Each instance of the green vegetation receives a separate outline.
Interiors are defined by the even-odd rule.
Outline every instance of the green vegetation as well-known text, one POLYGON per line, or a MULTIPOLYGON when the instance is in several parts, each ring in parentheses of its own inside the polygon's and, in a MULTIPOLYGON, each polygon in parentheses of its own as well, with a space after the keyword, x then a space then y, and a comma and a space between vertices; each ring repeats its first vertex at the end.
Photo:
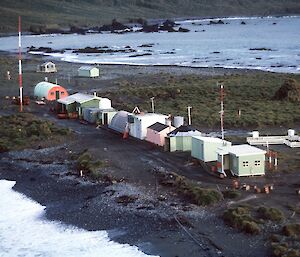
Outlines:
POLYGON ((257 222, 251 215, 251 211, 246 207, 238 207, 234 208, 231 208, 225 211, 223 215, 223 217, 224 221, 232 227, 237 228, 237 229, 246 233, 253 234, 259 234, 261 231, 261 229, 257 222))
POLYGON ((283 231, 282 229, 284 235, 290 237, 296 238, 300 238, 300 224, 298 223, 294 223, 296 224, 288 224, 283 227, 283 231))
POLYGON ((226 190, 228 191, 223 191, 222 193, 224 197, 224 198, 233 199, 240 197, 241 193, 239 191, 235 190, 226 190))
POLYGON ((214 204, 218 202, 222 199, 222 194, 217 191, 213 189, 205 189, 200 187, 196 184, 189 180, 184 177, 173 172, 171 173, 158 173, 160 185, 161 184, 167 186, 173 187, 176 191, 178 193, 184 197, 186 198, 186 200, 197 205, 201 205, 205 206, 214 204))
POLYGON ((278 257, 299 257, 300 255, 300 251, 297 249, 290 248, 289 244, 287 243, 272 243, 272 250, 273 256, 278 257))
POLYGON ((222 0, 204 1, 190 0, 178 1, 164 0, 156 1, 134 0, 89 0, 85 1, 75 0, 66 0, 62 1, 56 0, 41 1, 35 0, 18 0, 14 1, 6 0, 2 0, 0 8, 0 31, 5 32, 17 32, 17 19, 18 15, 22 15, 23 19, 23 28, 28 30, 30 26, 42 25, 46 25, 50 28, 55 28, 73 25, 87 25, 91 26, 110 22, 114 18, 123 21, 127 21, 132 18, 155 18, 199 16, 216 16, 251 15, 292 14, 300 14, 300 5, 299 1, 291 0, 281 1, 283 0, 271 0, 267 1, 261 0, 254 1, 248 0, 238 1, 240 0, 222 0))
POLYGON ((86 150, 83 151, 83 152, 72 157, 77 160, 75 166, 77 171, 82 172, 83 176, 88 176, 93 179, 96 180, 102 181, 111 182, 115 179, 109 175, 103 173, 103 169, 109 167, 108 161, 104 160, 97 160, 95 161, 90 153, 86 150))
POLYGON ((282 222, 284 219, 284 215, 282 211, 278 209, 270 207, 271 208, 265 207, 259 207, 257 211, 259 216, 263 219, 272 221, 277 222, 282 222))
MULTIPOLYGON (((265 220, 278 223, 283 221, 285 217, 281 210, 271 207, 260 207, 256 209, 250 209, 250 207, 244 206, 237 207, 231 208, 224 212, 223 217, 224 221, 229 225, 243 232, 251 234, 259 234, 263 228, 262 225, 265 220)), ((272 236, 275 238, 275 235, 272 236)), ((273 240, 276 241, 278 240, 273 240)))
POLYGON ((0 152, 5 152, 5 151, 22 149, 30 147, 35 147, 39 145, 47 144, 51 143, 52 144, 62 139, 65 139, 65 136, 72 134, 69 129, 61 128, 56 127, 52 122, 48 121, 44 121, 39 119, 33 115, 28 113, 24 113, 22 114, 13 115, 7 116, 0 116, 0 136, 1 134, 0 143, 0 152))
POLYGON ((107 92, 106 95, 113 100, 117 108, 122 109, 131 110, 137 105, 144 110, 150 110, 150 97, 155 97, 155 107, 157 112, 176 115, 181 115, 186 116, 186 106, 192 106, 192 118, 194 126, 215 127, 219 126, 219 112, 220 106, 219 89, 216 84, 221 78, 225 87, 225 125, 227 128, 232 127, 260 127, 280 125, 288 126, 300 121, 300 110, 297 102, 274 100, 274 95, 288 77, 300 81, 300 75, 293 75, 256 73, 245 75, 236 75, 217 77, 200 77, 193 75, 180 76, 176 77, 162 74, 157 76, 152 82, 137 85, 137 82, 127 81, 119 82, 119 90, 107 92), (241 110, 241 117, 238 116, 238 110, 241 110))

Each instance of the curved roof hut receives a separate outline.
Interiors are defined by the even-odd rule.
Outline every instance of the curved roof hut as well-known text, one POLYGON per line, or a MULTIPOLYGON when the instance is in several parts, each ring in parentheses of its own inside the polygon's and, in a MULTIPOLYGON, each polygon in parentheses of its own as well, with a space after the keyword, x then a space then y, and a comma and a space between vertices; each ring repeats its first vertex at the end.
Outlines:
POLYGON ((35 87, 34 92, 34 96, 40 99, 44 98, 45 99, 51 101, 60 99, 68 96, 68 93, 65 88, 62 87, 58 85, 47 82, 39 82, 35 87))
POLYGON ((109 128, 121 133, 123 133, 125 132, 128 120, 128 116, 129 112, 125 111, 120 111, 116 113, 112 119, 110 125, 109 123, 109 128))

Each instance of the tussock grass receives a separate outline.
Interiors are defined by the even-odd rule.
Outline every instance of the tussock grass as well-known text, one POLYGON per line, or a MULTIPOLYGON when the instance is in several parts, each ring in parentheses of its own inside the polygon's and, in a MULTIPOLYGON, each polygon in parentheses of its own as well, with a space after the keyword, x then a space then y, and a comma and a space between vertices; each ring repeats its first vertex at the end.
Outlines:
POLYGON ((233 227, 243 232, 251 234, 259 234, 261 233, 261 229, 257 222, 251 215, 251 211, 246 207, 237 207, 235 208, 231 208, 225 211, 223 215, 223 218, 226 223, 232 227, 233 227))
MULTIPOLYGON (((209 78, 211 77, 199 77, 195 75, 188 75, 175 77, 168 75, 163 75, 157 79, 157 85, 145 82, 139 85, 134 82, 128 81, 122 81, 118 90, 106 92, 106 96, 112 99, 117 108, 131 110, 137 105, 143 110, 150 111, 151 107, 150 101, 150 97, 155 97, 155 101, 156 111, 162 113, 186 116, 186 106, 193 106, 192 113, 192 119, 195 126, 215 127, 219 126, 219 113, 220 105, 219 90, 217 83, 221 77, 209 78)), ((300 81, 300 75, 268 74, 252 73, 254 74, 241 75, 223 76, 222 79, 225 86, 225 127, 260 127, 280 125, 292 125, 300 120, 300 110, 297 103, 288 101, 274 100, 275 93, 288 78, 300 81), (241 116, 238 118, 238 110, 241 110, 241 116)))
POLYGON ((269 207, 271 208, 265 207, 259 207, 257 211, 260 218, 267 220, 268 220, 276 222, 282 222, 284 219, 285 218, 283 212, 280 210, 275 208, 269 207))
POLYGON ((0 117, 0 133, 1 137, 0 142, 0 152, 5 152, 5 151, 21 149, 34 146, 34 145, 48 141, 52 141, 53 142, 71 134, 71 131, 68 129, 56 127, 52 122, 38 119, 37 117, 28 113, 24 113, 20 114, 0 117))
POLYGON ((212 205, 218 203, 223 197, 221 193, 214 189, 207 189, 201 187, 189 180, 184 177, 173 172, 171 173, 158 173, 160 184, 174 188, 178 194, 184 197, 188 201, 194 204, 203 206, 212 205))

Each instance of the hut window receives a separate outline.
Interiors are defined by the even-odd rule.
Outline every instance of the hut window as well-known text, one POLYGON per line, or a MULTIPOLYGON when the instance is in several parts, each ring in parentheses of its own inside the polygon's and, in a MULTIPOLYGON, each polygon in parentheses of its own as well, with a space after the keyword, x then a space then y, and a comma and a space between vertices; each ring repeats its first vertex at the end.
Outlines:
POLYGON ((249 166, 249 162, 247 161, 243 161, 243 167, 248 167, 249 166))
POLYGON ((255 161, 255 166, 260 166, 260 160, 256 160, 258 161, 255 161))
POLYGON ((61 92, 61 95, 64 95, 64 92, 61 92))
POLYGON ((54 92, 49 93, 52 95, 54 95, 54 92))

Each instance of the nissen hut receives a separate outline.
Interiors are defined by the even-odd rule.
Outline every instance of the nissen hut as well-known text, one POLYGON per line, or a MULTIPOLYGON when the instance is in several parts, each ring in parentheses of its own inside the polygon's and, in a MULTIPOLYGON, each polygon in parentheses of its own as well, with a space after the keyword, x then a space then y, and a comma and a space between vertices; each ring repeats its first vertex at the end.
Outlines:
POLYGON ((95 78, 100 76, 100 73, 99 68, 91 66, 81 66, 78 70, 78 76, 80 77, 84 77, 95 78))
POLYGON ((64 98, 68 96, 68 91, 67 93, 66 89, 59 85, 50 83, 48 82, 39 82, 35 87, 34 92, 34 96, 38 98, 39 99, 45 99, 49 101, 57 100, 60 99, 64 98))

